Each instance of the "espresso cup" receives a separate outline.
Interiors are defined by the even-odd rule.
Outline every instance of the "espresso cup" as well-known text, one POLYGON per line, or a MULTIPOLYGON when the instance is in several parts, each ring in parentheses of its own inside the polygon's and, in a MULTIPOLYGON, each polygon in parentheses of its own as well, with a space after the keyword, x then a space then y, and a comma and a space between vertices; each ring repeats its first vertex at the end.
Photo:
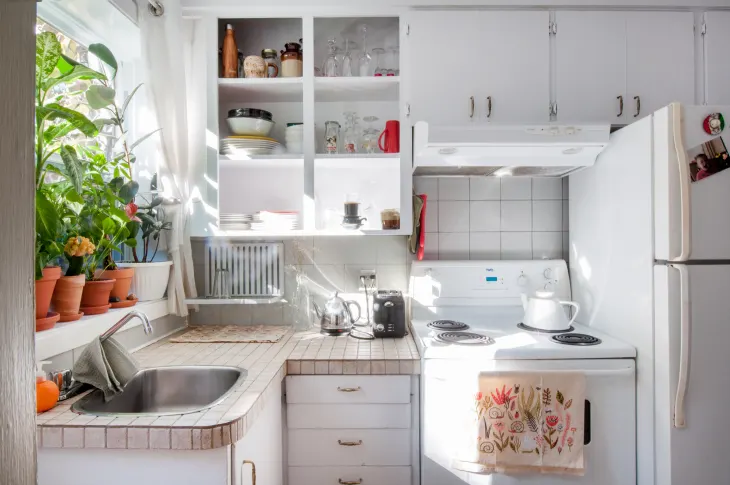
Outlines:
POLYGON ((344 202, 344 217, 352 217, 356 218, 359 217, 359 210, 360 202, 344 202))

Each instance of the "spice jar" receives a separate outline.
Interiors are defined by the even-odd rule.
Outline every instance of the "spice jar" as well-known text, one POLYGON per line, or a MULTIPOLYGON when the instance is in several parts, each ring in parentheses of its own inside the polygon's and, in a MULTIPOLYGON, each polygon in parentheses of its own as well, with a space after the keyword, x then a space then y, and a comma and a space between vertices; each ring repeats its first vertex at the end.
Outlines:
POLYGON ((302 77, 303 71, 303 65, 301 49, 301 45, 295 42, 285 43, 285 50, 281 51, 281 71, 280 73, 281 77, 302 77))
POLYGON ((325 121, 325 141, 324 145, 325 153, 330 154, 336 154, 339 152, 338 147, 339 149, 340 124, 336 121, 325 121))
POLYGON ((264 60, 267 66, 267 78, 275 78, 279 76, 279 63, 278 54, 275 49, 262 49, 261 56, 264 60))
POLYGON ((389 230, 400 229, 400 212, 396 209, 386 209, 381 212, 382 230, 389 230))

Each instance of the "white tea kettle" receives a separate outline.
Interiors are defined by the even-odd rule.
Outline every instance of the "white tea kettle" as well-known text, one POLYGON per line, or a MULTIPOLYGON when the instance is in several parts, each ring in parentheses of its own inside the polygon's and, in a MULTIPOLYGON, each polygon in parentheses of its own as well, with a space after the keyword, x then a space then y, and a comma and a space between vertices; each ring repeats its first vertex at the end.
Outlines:
POLYGON ((549 291, 536 291, 535 296, 521 295, 525 312, 523 324, 530 327, 540 330, 557 332, 562 331, 569 331, 572 324, 578 315, 580 308, 578 303, 571 301, 561 301, 554 297, 554 293, 549 291), (569 321, 563 308, 564 304, 575 308, 572 318, 569 321))

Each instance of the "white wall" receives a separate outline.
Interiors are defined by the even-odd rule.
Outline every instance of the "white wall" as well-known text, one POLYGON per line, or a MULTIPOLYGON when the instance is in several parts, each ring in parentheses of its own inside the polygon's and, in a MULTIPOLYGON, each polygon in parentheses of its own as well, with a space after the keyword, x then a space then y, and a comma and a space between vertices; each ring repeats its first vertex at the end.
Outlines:
POLYGON ((568 179, 549 178, 489 177, 414 177, 414 184, 417 194, 428 194, 426 217, 426 259, 542 259, 563 258, 567 254, 568 232, 568 179))

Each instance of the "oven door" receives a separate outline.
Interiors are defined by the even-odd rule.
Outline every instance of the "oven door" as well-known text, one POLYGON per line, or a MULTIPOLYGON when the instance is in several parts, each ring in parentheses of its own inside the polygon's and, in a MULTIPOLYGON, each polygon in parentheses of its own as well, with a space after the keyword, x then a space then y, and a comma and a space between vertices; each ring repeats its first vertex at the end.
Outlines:
POLYGON ((464 483, 487 485, 616 485, 636 485, 635 368, 634 359, 601 360, 509 361, 501 360, 487 362, 457 361, 437 359, 424 361, 422 379, 422 485, 459 485, 464 483), (458 410, 464 408, 464 403, 471 401, 478 388, 479 375, 484 373, 527 372, 562 372, 582 372, 586 378, 586 385, 584 453, 585 475, 580 477, 566 475, 526 474, 515 476, 499 474, 484 475, 469 473, 451 468, 453 450, 459 449, 463 435, 455 430, 463 429, 463 417, 458 410))

